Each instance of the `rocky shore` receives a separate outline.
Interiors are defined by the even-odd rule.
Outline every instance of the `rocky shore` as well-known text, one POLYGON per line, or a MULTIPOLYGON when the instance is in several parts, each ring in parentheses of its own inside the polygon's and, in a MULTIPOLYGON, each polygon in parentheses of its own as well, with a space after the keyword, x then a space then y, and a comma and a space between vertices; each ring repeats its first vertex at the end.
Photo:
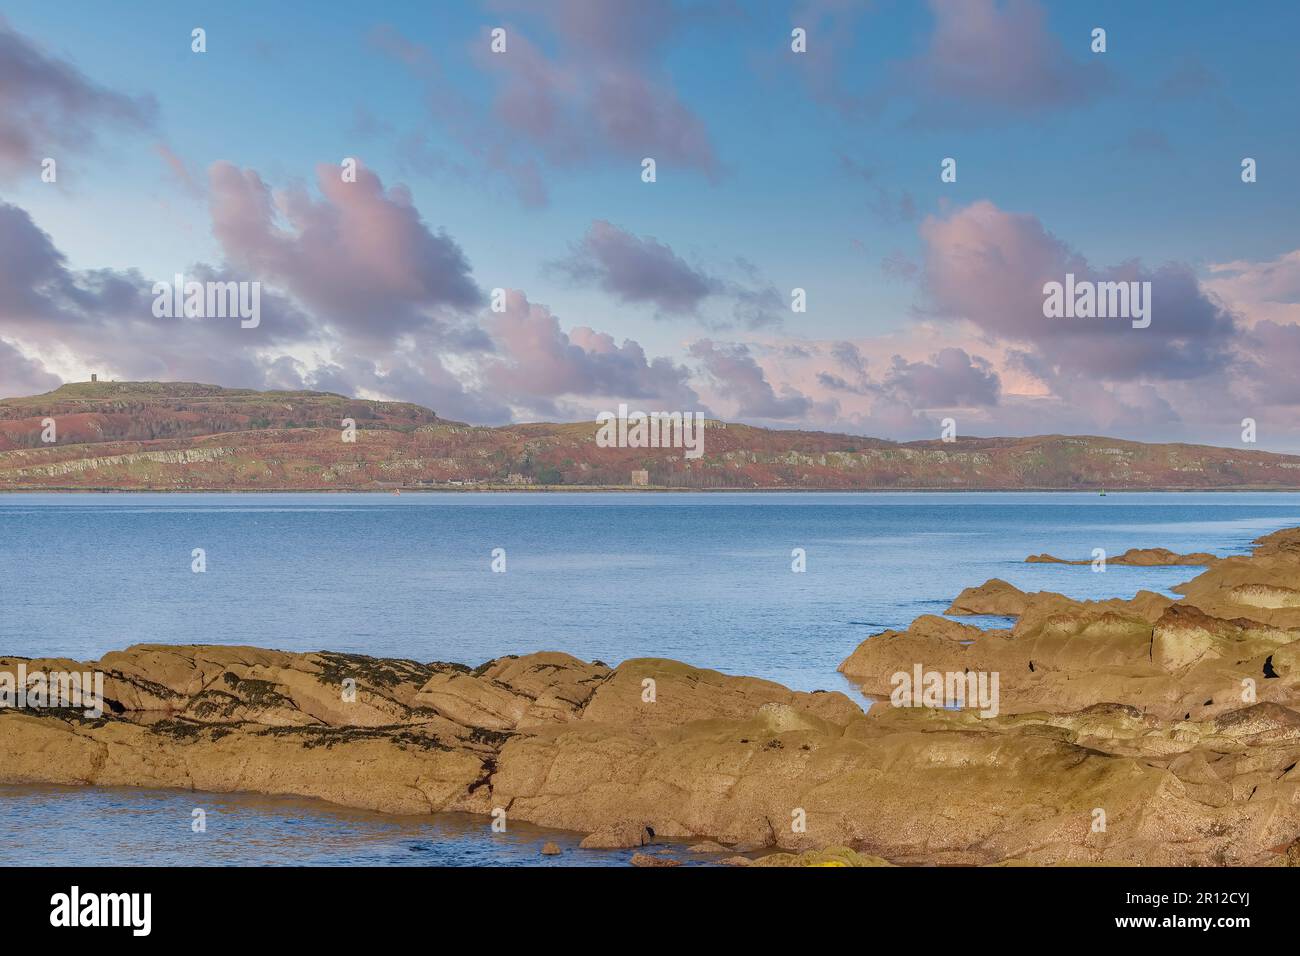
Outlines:
POLYGON ((1025 593, 998 579, 960 593, 947 613, 1014 616, 1013 628, 987 631, 931 614, 865 640, 839 668, 867 694, 888 699, 905 673, 997 674, 997 716, 981 716, 976 708, 861 706, 843 692, 795 692, 763 679, 729 676, 667 660, 634 658, 614 668, 553 652, 501 658, 476 667, 327 653, 298 654, 248 647, 138 645, 91 662, 0 658, 0 672, 103 672, 106 713, 90 718, 77 709, 0 709, 0 782, 122 785, 311 796, 358 808, 405 813, 463 811, 579 831, 588 847, 648 847, 661 839, 707 841, 729 851, 782 850, 769 862, 833 865, 1059 863, 1278 865, 1300 857, 1300 528, 1262 537, 1251 556, 1210 560, 1205 571, 1178 589, 1179 600, 1144 591, 1131 600, 1076 601, 1051 592, 1025 593))

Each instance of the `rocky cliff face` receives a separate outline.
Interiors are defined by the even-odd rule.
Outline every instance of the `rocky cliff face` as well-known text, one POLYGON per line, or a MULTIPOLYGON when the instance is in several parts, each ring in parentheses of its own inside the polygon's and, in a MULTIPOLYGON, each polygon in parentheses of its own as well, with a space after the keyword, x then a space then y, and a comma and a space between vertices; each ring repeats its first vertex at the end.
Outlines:
POLYGON ((953 612, 1012 614, 1015 627, 985 632, 946 618, 923 616, 905 631, 880 633, 864 642, 840 667, 870 695, 890 695, 895 675, 918 667, 957 674, 998 673, 999 713, 878 703, 867 712, 844 693, 797 693, 765 680, 729 676, 668 660, 633 659, 614 668, 552 652, 504 658, 476 667, 322 653, 294 654, 245 647, 138 645, 94 662, 0 660, 0 672, 99 669, 110 709, 96 720, 75 711, 0 710, 0 781, 155 786, 302 795, 375 810, 414 813, 454 809, 588 832, 587 846, 641 846, 662 838, 707 839, 722 845, 790 851, 775 862, 856 861, 953 864, 1030 863, 1282 864, 1300 828, 1300 528, 1262 538, 1253 556, 1222 559, 1183 587, 1181 601, 1145 592, 1130 601, 1079 602, 1051 593, 1025 594, 1000 581, 964 592, 953 612))

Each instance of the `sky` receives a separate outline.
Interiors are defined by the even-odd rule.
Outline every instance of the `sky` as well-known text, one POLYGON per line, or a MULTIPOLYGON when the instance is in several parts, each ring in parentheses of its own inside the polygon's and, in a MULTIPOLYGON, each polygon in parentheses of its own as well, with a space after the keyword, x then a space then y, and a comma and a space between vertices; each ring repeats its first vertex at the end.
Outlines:
POLYGON ((830 430, 902 440, 938 437, 947 418, 961 435, 1089 434, 1300 452, 1300 67, 1292 50, 1300 13, 1294 2, 1040 2, 1036 0, 560 0, 358 4, 326 2, 101 3, 7 1, 0 18, 0 396, 25 395, 88 379, 199 381, 238 387, 316 389, 422 403, 448 418, 483 424, 591 418, 622 403, 647 411, 693 411, 770 427, 830 430), (1150 283, 1150 321, 1044 315, 1044 285, 1076 281, 1150 283), (156 282, 257 282, 261 312, 255 328, 225 316, 156 316, 156 282), (1255 444, 1243 443, 1244 419, 1255 421, 1255 444))

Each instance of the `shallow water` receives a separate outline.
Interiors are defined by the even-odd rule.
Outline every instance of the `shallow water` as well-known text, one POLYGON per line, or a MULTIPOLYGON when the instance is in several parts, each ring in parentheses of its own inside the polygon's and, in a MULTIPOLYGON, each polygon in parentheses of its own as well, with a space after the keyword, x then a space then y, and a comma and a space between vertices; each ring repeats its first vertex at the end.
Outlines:
MULTIPOLYGON (((637 656, 669 657, 731 673, 762 676, 801 690, 848 688, 836 666, 868 635, 944 609, 961 588, 999 576, 1026 590, 1051 589, 1079 598, 1130 597, 1142 588, 1166 592, 1199 569, 1028 565, 1025 556, 1045 551, 1067 558, 1089 558, 1098 546, 1112 556, 1134 546, 1245 554, 1255 536, 1300 523, 1300 494, 620 494, 523 493, 366 495, 0 495, 0 654, 89 658, 138 642, 251 644, 300 651, 323 649, 475 664, 508 653, 553 649, 612 664, 637 656), (806 573, 790 571, 795 547, 806 551, 806 573), (190 570, 194 548, 206 551, 206 573, 190 570), (505 548, 506 573, 491 571, 494 548, 505 548)), ((57 862, 537 863, 541 836, 495 836, 476 818, 406 820, 267 798, 62 788, 0 788, 0 837, 39 827, 42 844, 0 841, 0 863, 14 846, 37 845, 57 862), (190 812, 194 807, 217 806, 204 839, 191 839, 190 812)), ((625 855, 569 852, 548 862, 625 862, 625 855)), ((989 628, 1006 622, 991 618, 967 620, 989 628)))
MULTIPOLYGON (((211 794, 174 790, 0 785, 0 864, 92 866, 107 865, 163 865, 462 866, 490 865, 565 866, 627 865, 635 850, 594 851, 577 848, 582 835, 511 821, 505 833, 492 833, 488 819, 466 814, 399 816, 356 810, 307 799, 246 794, 211 794), (545 842, 555 842, 563 852, 553 857, 540 853, 545 842), (204 829, 194 828, 200 818, 204 829)), ((683 866, 717 860, 718 855, 686 854, 684 844, 656 845, 651 852, 669 851, 683 866)))

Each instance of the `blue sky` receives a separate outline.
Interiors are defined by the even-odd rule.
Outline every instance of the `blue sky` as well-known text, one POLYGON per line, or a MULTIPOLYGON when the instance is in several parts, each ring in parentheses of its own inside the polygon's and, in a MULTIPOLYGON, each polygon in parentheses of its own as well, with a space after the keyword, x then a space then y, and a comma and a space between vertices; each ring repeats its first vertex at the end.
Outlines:
MULTIPOLYGON (((1290 280, 1275 285, 1299 238, 1294 4, 953 2, 665 3, 255 3, 13 3, 6 5, 7 28, 41 57, 72 69, 84 84, 146 104, 147 120, 125 124, 84 109, 89 138, 32 149, 60 160, 57 186, 15 163, 6 168, 0 194, 48 235, 78 282, 95 269, 165 278, 201 263, 251 274, 300 307, 313 295, 237 240, 216 236, 209 171, 215 162, 254 172, 272 193, 298 187, 320 201, 317 166, 356 156, 388 189, 402 185, 430 234, 455 242, 477 287, 516 289, 565 335, 578 326, 627 341, 684 371, 665 380, 639 368, 627 398, 697 401, 716 413, 779 426, 827 427, 897 437, 924 437, 946 413, 981 433, 1096 429, 1146 438, 1229 439, 1231 422, 1252 411, 1279 424, 1266 433, 1282 443, 1286 407, 1257 392, 1257 362, 1293 342, 1290 280), (1150 273, 1174 262, 1236 323, 1192 366, 1153 351, 1148 373, 1107 379, 1103 360, 1070 367, 1071 352, 1001 328, 994 314, 954 315, 964 297, 936 298, 933 286, 982 202, 998 211, 979 224, 1004 251, 1043 233, 1085 259, 1098 276, 1133 260, 1150 273), (581 245, 598 221, 627 236, 629 257, 671 249, 667 280, 702 278, 716 290, 679 309, 631 291, 598 244, 581 245), (530 139, 533 114, 502 118, 512 69, 531 93, 538 75, 565 120, 530 139), (794 286, 808 289, 808 313, 771 312, 749 324, 736 318, 737 289, 788 297, 794 286), (534 171, 546 200, 522 198, 517 181, 475 150, 487 143, 534 171), (844 380, 844 362, 830 357, 836 342, 854 343, 868 371, 855 388, 822 390, 818 374, 844 380), (1188 396, 1233 389, 1244 411, 1194 407, 1188 396), (959 367, 978 387, 932 388, 917 382, 959 367), (487 51, 487 30, 503 26, 513 46, 495 59, 487 51), (656 135, 638 136, 646 109, 671 113, 656 135), (658 156, 658 182, 641 183, 638 152, 658 156), (696 144, 675 161, 667 138, 685 129, 696 144), (807 54, 789 51, 791 26, 809 30, 807 54), (957 183, 939 182, 942 158, 958 159, 957 183), (1238 164, 1256 157, 1259 181, 1243 185, 1238 164), (192 28, 207 30, 207 53, 190 52, 192 28), (1106 53, 1089 51, 1093 27, 1107 29, 1106 53), (590 115, 608 97, 611 132, 590 115), (946 348, 961 350, 969 364, 933 358, 946 348), (925 222, 956 222, 940 241, 925 222), (164 149, 185 167, 188 183, 161 157, 164 149), (1241 263, 1227 284, 1214 265, 1241 263), (1240 346, 1262 320, 1268 335, 1240 346), (524 43, 537 63, 520 67, 524 43), (1101 396, 1086 401, 1084 376, 1101 396)), ((460 354, 440 336, 359 346, 322 319, 320 335, 284 346, 302 383, 428 402, 438 397, 448 413, 513 419, 587 414, 623 397, 607 368, 567 392, 518 352, 534 333, 488 329, 489 347, 460 354), (414 349, 449 379, 433 393, 412 386, 426 367, 397 368, 414 349), (480 361, 514 364, 533 391, 503 392, 480 361), (368 372, 342 371, 360 357, 368 372)), ((43 332, 30 315, 0 331, 28 369, 15 386, 101 369, 123 378, 137 374, 128 362, 78 346, 69 354, 41 353, 59 328, 53 311, 43 332)), ((259 340, 235 384, 278 384, 255 370, 276 356, 259 340)), ((447 320, 447 302, 413 302, 434 320, 489 327, 471 308, 447 320)), ((1013 262, 980 278, 976 298, 1003 274, 1024 280, 1013 262)), ((204 368, 165 359, 152 363, 191 377, 204 368)), ((1115 335, 1098 347, 1126 351, 1134 341, 1115 335)), ((1213 326, 1187 318, 1183 339, 1213 326)))

